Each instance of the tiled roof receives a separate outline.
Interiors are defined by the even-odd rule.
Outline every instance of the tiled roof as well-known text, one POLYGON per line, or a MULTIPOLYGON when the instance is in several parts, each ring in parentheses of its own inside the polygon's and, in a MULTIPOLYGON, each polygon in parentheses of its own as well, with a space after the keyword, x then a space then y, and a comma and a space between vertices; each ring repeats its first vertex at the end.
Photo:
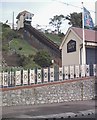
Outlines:
MULTIPOLYGON (((97 31, 88 29, 85 29, 85 41, 92 42, 97 42, 97 31)), ((82 39, 83 39, 83 29, 81 28, 71 27, 72 30, 82 39)))

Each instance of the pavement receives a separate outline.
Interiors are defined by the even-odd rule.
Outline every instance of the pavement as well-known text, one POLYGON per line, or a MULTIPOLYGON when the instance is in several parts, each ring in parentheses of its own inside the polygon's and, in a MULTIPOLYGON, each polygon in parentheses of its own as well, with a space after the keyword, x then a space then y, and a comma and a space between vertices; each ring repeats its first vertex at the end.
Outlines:
POLYGON ((95 118, 95 113, 96 115, 97 108, 95 104, 95 100, 87 100, 89 101, 85 100, 87 101, 75 101, 60 103, 47 104, 39 105, 28 105, 16 106, 2 107, 2 117, 5 118, 12 118, 12 120, 14 120, 14 118, 18 120, 20 118, 24 118, 29 119, 27 118, 35 119, 33 118, 38 119, 39 119, 39 118, 47 120, 46 118, 74 118, 84 118, 82 117, 91 118, 95 118))

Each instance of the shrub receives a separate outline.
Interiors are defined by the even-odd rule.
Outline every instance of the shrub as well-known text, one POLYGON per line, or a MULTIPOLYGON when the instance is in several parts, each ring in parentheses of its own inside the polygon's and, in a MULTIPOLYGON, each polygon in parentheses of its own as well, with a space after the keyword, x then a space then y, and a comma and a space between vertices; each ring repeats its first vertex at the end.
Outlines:
POLYGON ((48 67, 52 64, 50 55, 47 53, 49 52, 47 52, 43 50, 38 52, 37 53, 34 57, 34 59, 35 63, 42 67, 48 67))

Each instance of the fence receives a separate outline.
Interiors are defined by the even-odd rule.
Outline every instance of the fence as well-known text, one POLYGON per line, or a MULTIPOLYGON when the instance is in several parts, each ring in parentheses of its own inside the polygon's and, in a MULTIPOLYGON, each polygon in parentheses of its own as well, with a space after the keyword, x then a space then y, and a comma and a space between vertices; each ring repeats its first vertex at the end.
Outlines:
POLYGON ((4 72, 6 71, 4 71, 0 72, 0 87, 4 88, 5 87, 11 87, 20 86, 36 84, 41 84, 50 82, 66 80, 71 79, 76 79, 82 77, 97 76, 97 65, 95 64, 93 64, 92 67, 89 65, 74 65, 59 67, 53 68, 55 67, 50 68, 34 69, 23 70, 9 71, 4 72))

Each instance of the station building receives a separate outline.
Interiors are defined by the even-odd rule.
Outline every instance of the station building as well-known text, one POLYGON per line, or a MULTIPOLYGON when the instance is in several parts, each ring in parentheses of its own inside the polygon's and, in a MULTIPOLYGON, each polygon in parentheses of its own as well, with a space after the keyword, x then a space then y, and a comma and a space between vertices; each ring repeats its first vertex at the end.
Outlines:
MULTIPOLYGON (((62 51, 62 66, 67 65, 78 65, 82 64, 82 57, 83 43, 83 29, 81 28, 74 27, 70 27, 67 32, 60 46, 60 48, 62 51)), ((85 48, 86 60, 86 64, 97 64, 97 36, 96 38, 97 34, 97 31, 88 29, 86 29, 84 30, 85 32, 85 48)))
POLYGON ((25 11, 20 12, 17 16, 16 18, 17 20, 16 24, 17 22, 17 30, 21 29, 19 28, 24 28, 24 24, 25 22, 29 24, 31 24, 32 20, 32 17, 35 15, 31 13, 25 10, 25 11))

